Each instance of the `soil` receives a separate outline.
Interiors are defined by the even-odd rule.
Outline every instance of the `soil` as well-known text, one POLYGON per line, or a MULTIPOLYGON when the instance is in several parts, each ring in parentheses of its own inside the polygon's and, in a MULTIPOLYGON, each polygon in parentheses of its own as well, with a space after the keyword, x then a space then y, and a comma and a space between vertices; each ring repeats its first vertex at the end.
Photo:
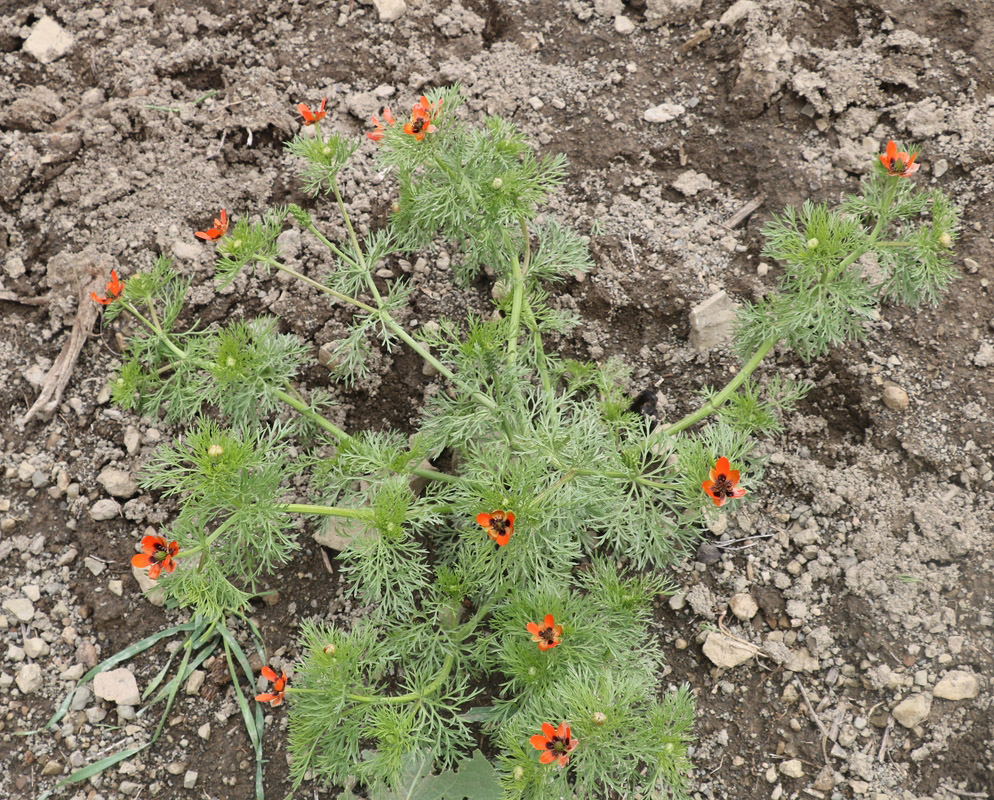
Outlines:
MULTIPOLYGON (((174 507, 148 494, 135 495, 112 519, 95 521, 89 511, 107 495, 96 476, 109 465, 135 474, 156 444, 178 432, 161 420, 134 417, 111 406, 103 393, 129 323, 101 324, 87 342, 53 417, 19 425, 72 327, 79 287, 97 262, 127 278, 165 253, 192 283, 189 316, 204 323, 267 312, 316 349, 342 334, 344 316, 309 290, 259 272, 218 293, 211 280, 213 248, 193 238, 223 207, 235 218, 291 201, 309 208, 330 238, 344 234, 333 207, 303 195, 283 146, 300 124, 294 105, 329 97, 326 126, 358 136, 384 104, 404 109, 425 87, 461 83, 467 120, 508 116, 545 152, 565 152, 571 172, 551 210, 590 238, 594 272, 566 286, 559 302, 584 318, 576 334, 552 345, 583 358, 622 357, 633 369, 632 394, 654 389, 660 416, 674 420, 692 408, 701 385, 723 383, 736 361, 723 347, 699 354, 688 343, 688 310, 722 289, 741 302, 773 288, 779 268, 763 262, 761 226, 772 212, 807 199, 834 201, 852 190, 888 138, 917 140, 925 153, 917 180, 950 193, 964 209, 956 256, 963 275, 935 308, 884 307, 863 340, 807 364, 780 352, 764 366, 817 383, 782 437, 761 443, 770 465, 750 501, 712 527, 713 548, 674 571, 681 592, 660 602, 657 621, 672 685, 689 682, 698 697, 695 796, 733 800, 789 796, 952 800, 994 793, 994 538, 991 416, 994 411, 994 241, 994 29, 988 0, 802 2, 798 0, 531 0, 408 1, 405 15, 387 23, 364 1, 0 0, 0 402, 3 410, 0 499, 0 600, 34 599, 28 623, 4 608, 0 695, 0 796, 34 798, 76 767, 142 739, 151 724, 93 700, 52 734, 15 736, 44 722, 73 684, 72 670, 188 617, 149 605, 132 576, 127 560, 145 528, 165 523, 174 507), (702 653, 703 636, 718 626, 756 645, 764 655, 720 671, 702 653), (950 669, 978 675, 978 696, 953 701, 931 694, 950 669), (890 712, 908 697, 932 700, 927 715, 907 729, 890 712), (761 612, 745 623, 725 612, 733 594, 752 593, 761 612), (28 37, 56 22, 69 44, 48 54, 28 37), (41 668, 41 686, 23 692, 13 678, 33 662, 41 668), (680 106, 666 122, 647 122, 642 114, 663 102, 680 106), (760 195, 760 208, 735 229, 722 223, 760 195), (911 398, 903 411, 881 403, 891 383, 911 398), (24 654, 34 637, 45 642, 44 654, 24 654)), ((73 797, 252 797, 252 752, 228 687, 181 698, 157 747, 63 793, 73 797)), ((317 364, 300 377, 302 385, 331 392, 339 426, 413 429, 425 393, 439 387, 412 354, 377 352, 371 378, 345 391, 317 364)), ((280 596, 255 610, 272 659, 291 666, 300 616, 355 614, 313 542, 270 582, 280 596)), ((389 263, 415 283, 409 325, 488 308, 489 280, 458 290, 451 280, 451 254, 443 246, 419 260, 389 263)), ((359 149, 343 189, 361 230, 383 224, 394 186, 374 167, 372 142, 359 149)), ((277 708, 266 735, 266 796, 282 797, 288 789, 283 718, 277 708)), ((318 247, 291 234, 283 243, 289 263, 317 277, 324 268, 318 247)), ((127 662, 143 688, 166 660, 161 646, 127 662)))

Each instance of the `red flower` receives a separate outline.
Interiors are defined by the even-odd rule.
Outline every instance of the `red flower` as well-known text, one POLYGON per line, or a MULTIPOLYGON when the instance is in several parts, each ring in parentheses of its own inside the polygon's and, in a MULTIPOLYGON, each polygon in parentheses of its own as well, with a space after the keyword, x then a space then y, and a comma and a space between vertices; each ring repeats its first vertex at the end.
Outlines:
POLYGON ((880 162, 887 171, 890 176, 901 177, 909 177, 920 169, 920 164, 914 163, 918 153, 913 153, 909 156, 908 152, 898 151, 896 141, 890 140, 887 145, 885 154, 879 155, 880 162))
POLYGON ((423 94, 413 108, 410 122, 406 123, 403 128, 404 133, 414 136, 416 140, 421 141, 427 133, 435 133, 437 129, 433 122, 442 104, 442 99, 438 100, 437 104, 432 105, 423 94))
POLYGON ((554 624, 554 618, 552 614, 547 614, 544 619, 544 627, 540 627, 538 623, 530 622, 526 625, 527 631, 532 634, 532 641, 538 643, 538 647, 540 651, 545 651, 557 646, 560 643, 563 631, 562 625, 554 624))
POLYGON ((327 97, 324 97, 318 110, 313 112, 306 104, 302 103, 297 105, 298 112, 302 115, 304 122, 304 126, 308 126, 320 121, 326 116, 326 105, 327 97))
POLYGON ((154 581, 158 578, 163 569, 168 573, 174 572, 176 564, 173 558, 179 550, 177 541, 167 542, 162 536, 145 536, 142 540, 143 553, 132 556, 131 565, 140 568, 149 568, 148 577, 154 581))
POLYGON ((228 227, 228 221, 225 209, 220 210, 220 219, 214 218, 214 227, 210 228, 206 231, 196 231, 195 236, 207 241, 216 240, 225 235, 228 227))
POLYGON ((125 285, 118 278, 116 271, 112 269, 111 274, 111 281, 107 283, 105 289, 107 293, 107 297, 100 297, 95 292, 91 292, 91 298, 96 302, 103 305, 108 305, 121 294, 125 285))
POLYGON ((740 474, 738 470, 731 470, 729 461, 726 457, 722 457, 717 460, 715 467, 711 469, 709 475, 710 479, 702 483, 703 490, 710 496, 717 507, 722 506, 728 498, 742 498, 746 493, 745 489, 735 487, 739 480, 740 474))
POLYGON ((374 126, 374 130, 366 133, 367 137, 377 143, 382 139, 385 132, 385 127, 394 126, 395 120, 389 107, 384 107, 383 112, 384 124, 374 115, 371 116, 371 121, 374 126))
POLYGON ((538 750, 543 751, 539 759, 540 763, 549 764, 558 760, 558 766, 562 769, 568 762, 569 758, 568 754, 574 750, 578 744, 578 740, 571 737, 570 727, 566 722, 562 722, 557 729, 548 723, 542 723, 542 729, 543 735, 537 735, 530 737, 530 744, 538 750))
POLYGON ((255 698, 257 702, 270 703, 274 707, 281 704, 284 697, 287 678, 285 671, 281 671, 281 675, 278 679, 274 670, 268 666, 264 666, 261 671, 262 675, 268 680, 273 682, 272 692, 259 694, 255 698))
POLYGON ((498 546, 506 546, 513 531, 515 516, 512 512, 505 512, 501 510, 495 510, 489 514, 481 512, 476 518, 477 523, 485 529, 489 538, 496 542, 498 546))

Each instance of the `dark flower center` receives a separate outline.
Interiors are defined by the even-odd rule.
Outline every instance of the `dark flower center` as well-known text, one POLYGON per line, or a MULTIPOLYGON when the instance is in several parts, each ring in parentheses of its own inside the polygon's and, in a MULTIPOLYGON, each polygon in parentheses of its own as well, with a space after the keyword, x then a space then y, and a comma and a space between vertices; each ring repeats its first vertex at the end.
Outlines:
POLYGON ((555 632, 550 626, 539 631, 539 635, 541 639, 548 643, 553 643, 555 638, 555 632))
POLYGON ((712 489, 713 493, 719 497, 731 497, 734 489, 734 484, 731 482, 726 474, 723 473, 718 475, 714 482, 712 489))
POLYGON ((493 531, 499 535, 504 533, 510 525, 509 520, 503 517, 498 517, 494 516, 491 520, 490 526, 493 531))
POLYGON ((558 736, 554 736, 548 741, 546 746, 548 750, 551 750, 558 753, 566 753, 570 740, 571 739, 563 739, 558 736))
POLYGON ((420 132, 426 125, 427 121, 424 117, 418 116, 412 123, 412 130, 416 133, 420 132))

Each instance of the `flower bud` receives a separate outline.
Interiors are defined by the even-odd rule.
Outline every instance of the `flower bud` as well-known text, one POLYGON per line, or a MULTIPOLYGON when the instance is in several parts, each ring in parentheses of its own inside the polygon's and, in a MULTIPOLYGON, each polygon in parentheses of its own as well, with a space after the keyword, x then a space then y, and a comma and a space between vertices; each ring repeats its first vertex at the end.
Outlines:
POLYGON ((211 459, 215 459, 223 455, 224 451, 223 446, 216 444, 212 444, 208 447, 207 454, 211 459))
POLYGON ((232 356, 228 356, 225 363, 228 368, 234 368, 237 364, 236 359, 232 356))
POLYGON ((336 644, 332 643, 328 643, 323 647, 323 652, 328 655, 334 656, 337 650, 336 644))
POLYGON ((534 667, 529 667, 527 672, 528 676, 532 678, 536 676, 537 672, 536 668, 534 667))
POLYGON ((819 240, 816 238, 812 238, 806 241, 806 245, 809 250, 815 249, 819 244, 819 240))
POLYGON ((503 185, 503 180, 499 177, 495 177, 492 182, 492 188, 495 190, 500 190, 503 185))
POLYGON ((596 725, 601 726, 605 724, 607 717, 603 712, 598 711, 593 713, 592 720, 596 725))
POLYGON ((940 234, 939 241, 942 246, 947 248, 951 247, 952 243, 952 238, 948 232, 945 231, 940 234))
POLYGON ((512 773, 512 776, 515 781, 521 781, 524 777, 524 769, 520 765, 515 767, 512 773))
POLYGON ((401 207, 398 202, 397 204, 396 202, 392 204, 391 209, 393 213, 399 213, 401 209, 401 207))

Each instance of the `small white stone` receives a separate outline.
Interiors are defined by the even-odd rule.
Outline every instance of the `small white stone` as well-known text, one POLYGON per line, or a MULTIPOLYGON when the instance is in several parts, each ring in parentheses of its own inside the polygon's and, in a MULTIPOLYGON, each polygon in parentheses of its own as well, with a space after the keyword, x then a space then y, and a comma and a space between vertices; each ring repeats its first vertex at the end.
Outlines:
POLYGON ((98 697, 120 705, 130 705, 135 706, 142 702, 135 677, 128 668, 120 668, 115 670, 100 672, 94 677, 93 688, 94 694, 98 697))
POLYGON ((193 696, 197 695, 205 682, 206 674, 203 670, 198 670, 193 671, 187 680, 185 687, 185 694, 193 696))
POLYGON ((617 33, 627 36, 633 33, 636 28, 635 24, 626 16, 620 14, 614 18, 614 26, 617 33))
POLYGON ((750 14, 758 5, 752 0, 737 0, 733 5, 728 8, 722 15, 719 20, 719 24, 723 26, 732 26, 742 19, 750 14))
POLYGON ((209 739, 211 734, 211 727, 209 722, 199 727, 197 732, 199 737, 205 741, 209 739))
POLYGON ((749 593, 738 593, 731 598, 729 604, 731 610, 735 617, 743 621, 747 621, 753 618, 758 612, 758 605, 755 599, 749 593))
MULTIPOLYGON (((693 170, 687 170, 679 175, 670 185, 685 196, 693 196, 702 191, 711 189, 713 184, 709 177, 703 173, 699 173, 693 170)), ((736 243, 733 237, 733 242, 732 249, 734 250, 736 243)))
POLYGON ((31 33, 24 42, 22 49, 41 63, 45 64, 50 63, 65 55, 73 47, 74 37, 49 16, 44 16, 36 24, 31 33))
POLYGON ((123 583, 120 579, 115 579, 108 582, 108 590, 113 594, 117 596, 123 596, 123 583))
MULTIPOLYGON (((971 672, 963 670, 950 670, 936 685, 933 691, 933 695, 942 699, 955 701, 975 698, 979 693, 980 687, 978 677, 971 672)), ((27 649, 27 642, 24 648, 27 649)))
POLYGON ((373 3, 378 13, 381 22, 391 22, 397 20, 407 12, 407 5, 405 0, 373 0, 373 3))
POLYGON ((89 556, 84 559, 84 566, 95 576, 99 576, 106 568, 106 564, 98 559, 89 556))
POLYGON ((36 659, 42 656, 46 655, 50 652, 50 648, 47 642, 43 639, 39 637, 32 637, 24 641, 24 652, 29 658, 36 659))
POLYGON ((723 668, 732 668, 745 663, 751 659, 755 653, 753 649, 717 631, 710 631, 705 641, 703 648, 704 655, 717 666, 723 668))
POLYGON ((801 761, 797 759, 791 759, 781 763, 779 767, 780 773, 787 777, 794 778, 798 778, 802 777, 804 773, 803 769, 803 765, 801 761))
POLYGON ((18 689, 24 694, 31 694, 37 691, 42 685, 42 673, 40 665, 36 663, 30 663, 23 666, 17 671, 15 679, 18 689))
POLYGON ((735 315, 735 305, 723 289, 693 308, 690 313, 690 344, 699 351, 707 351, 727 344, 732 338, 735 315))
POLYGON ((648 122, 655 123, 664 123, 674 120, 685 112, 685 108, 681 105, 670 103, 663 103, 646 110, 643 115, 643 119, 648 122))
POLYGON ((185 773, 183 781, 184 788, 188 789, 192 789, 195 787, 198 777, 198 772, 190 770, 185 773))
POLYGON ((114 500, 107 498, 96 501, 90 508, 88 513, 93 521, 104 521, 114 519, 121 515, 121 505, 114 500))
POLYGON ((893 410, 905 410, 909 405, 909 398, 906 392, 901 387, 892 384, 885 387, 883 391, 882 398, 884 405, 893 410))
POLYGON ((895 719, 906 728, 912 728, 925 720, 930 712, 932 699, 930 695, 916 694, 907 698, 897 705, 892 712, 895 719))
POLYGON ((2 607, 16 617, 18 621, 23 623, 30 622, 34 615, 34 608, 33 604, 28 598, 16 597, 5 600, 2 607))
POLYGON ((129 498, 135 495, 137 491, 137 483, 128 471, 108 467, 103 470, 98 477, 97 480, 105 489, 110 495, 120 498, 129 498))

